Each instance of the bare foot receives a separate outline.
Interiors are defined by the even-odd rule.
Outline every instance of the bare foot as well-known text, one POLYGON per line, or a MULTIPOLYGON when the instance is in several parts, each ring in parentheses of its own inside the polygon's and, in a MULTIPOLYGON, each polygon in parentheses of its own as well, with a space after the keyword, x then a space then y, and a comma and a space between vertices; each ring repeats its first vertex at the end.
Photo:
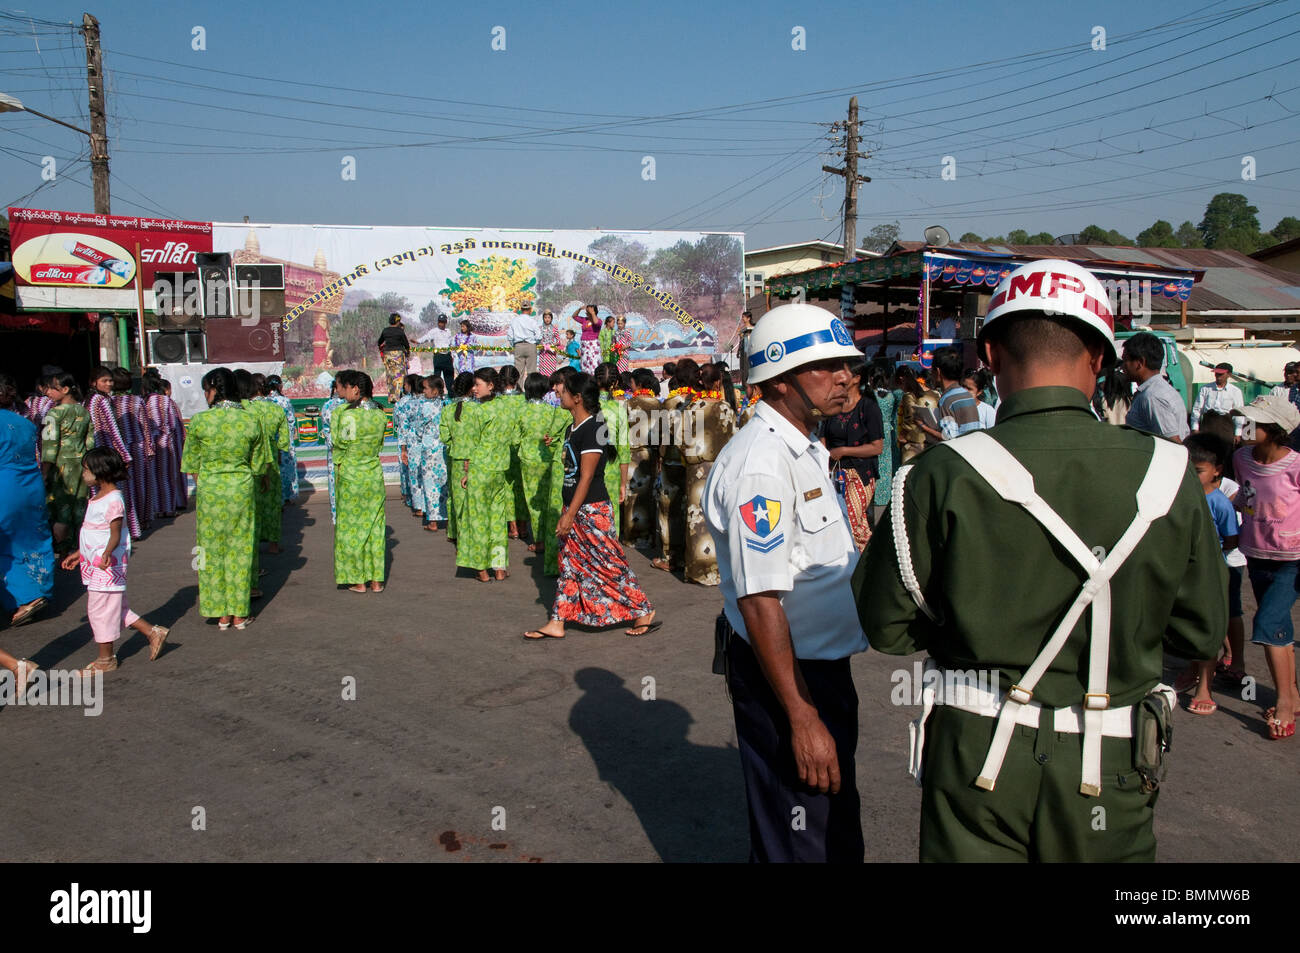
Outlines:
POLYGON ((554 638, 559 639, 565 637, 564 624, 558 620, 552 620, 539 629, 529 631, 524 633, 524 639, 530 641, 539 641, 548 638, 554 638))

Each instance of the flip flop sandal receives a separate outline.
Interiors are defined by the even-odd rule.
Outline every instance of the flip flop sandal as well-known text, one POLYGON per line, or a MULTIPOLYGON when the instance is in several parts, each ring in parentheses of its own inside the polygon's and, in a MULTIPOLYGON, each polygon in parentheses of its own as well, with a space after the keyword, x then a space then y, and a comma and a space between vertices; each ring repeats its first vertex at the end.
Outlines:
POLYGON ((523 635, 523 640, 527 642, 540 642, 549 639, 564 639, 565 635, 555 635, 537 630, 530 630, 523 635))
POLYGON ((1217 712, 1217 703, 1212 701, 1206 702, 1200 702, 1193 700, 1188 704, 1187 709, 1191 714, 1206 716, 1217 712))
POLYGON ((11 620, 11 626, 18 626, 31 622, 37 614, 49 605, 49 600, 43 597, 40 597, 19 610, 11 620))
POLYGON ((155 625, 151 629, 151 634, 154 638, 150 639, 151 648, 149 659, 151 661, 155 660, 161 653, 164 645, 169 634, 169 629, 166 627, 155 625))
POLYGON ((364 585, 359 586, 351 586, 347 587, 347 591, 357 593, 365 593, 370 591, 368 587, 364 585))
POLYGON ((1295 722, 1293 721, 1284 725, 1278 718, 1270 718, 1268 721, 1269 736, 1271 740, 1280 740, 1293 737, 1295 733, 1295 722))
POLYGON ((643 626, 633 626, 625 633, 630 637, 637 638, 646 636, 662 627, 663 623, 658 620, 654 620, 643 626), (630 631, 634 628, 642 628, 644 631, 636 632, 630 631))
POLYGON ((254 617, 251 616, 238 623, 234 623, 234 628, 238 630, 245 630, 252 621, 254 621, 254 617))

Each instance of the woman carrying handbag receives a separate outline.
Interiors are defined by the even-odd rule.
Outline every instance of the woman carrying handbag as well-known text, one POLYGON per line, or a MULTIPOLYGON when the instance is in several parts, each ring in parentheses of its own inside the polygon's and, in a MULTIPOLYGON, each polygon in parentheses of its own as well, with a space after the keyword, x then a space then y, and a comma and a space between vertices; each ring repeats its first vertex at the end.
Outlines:
POLYGON ((868 383, 867 362, 863 359, 850 363, 849 402, 841 413, 825 419, 823 426, 823 441, 830 453, 832 473, 837 490, 843 497, 854 539, 859 551, 863 550, 871 535, 870 509, 872 505, 877 475, 877 463, 884 446, 884 429, 881 410, 868 383))

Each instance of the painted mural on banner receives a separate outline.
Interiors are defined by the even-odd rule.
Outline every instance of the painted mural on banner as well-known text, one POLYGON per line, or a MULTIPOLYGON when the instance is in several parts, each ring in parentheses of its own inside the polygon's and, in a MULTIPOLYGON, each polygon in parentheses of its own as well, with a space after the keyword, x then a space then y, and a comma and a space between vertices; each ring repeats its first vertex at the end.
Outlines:
POLYGON ((337 368, 358 368, 380 380, 384 367, 375 343, 391 312, 400 313, 412 347, 411 372, 431 373, 433 356, 427 343, 440 315, 454 334, 463 319, 469 322, 477 366, 503 364, 510 360, 506 334, 512 316, 526 303, 539 315, 552 310, 558 328, 580 330, 570 316, 585 303, 597 304, 600 316, 624 316, 631 336, 630 366, 654 366, 682 357, 708 359, 731 344, 742 307, 743 236, 729 233, 228 224, 213 224, 212 250, 229 252, 235 264, 269 263, 285 265, 285 312, 282 316, 285 394, 293 398, 323 398, 337 368))

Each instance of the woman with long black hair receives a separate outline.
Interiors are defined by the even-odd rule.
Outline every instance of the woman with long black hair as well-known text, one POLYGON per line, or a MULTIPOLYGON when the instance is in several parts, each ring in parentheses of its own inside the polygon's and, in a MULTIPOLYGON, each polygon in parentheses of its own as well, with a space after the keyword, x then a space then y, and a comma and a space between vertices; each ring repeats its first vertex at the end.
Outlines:
POLYGON ((195 474, 197 502, 196 539, 199 582, 199 612, 203 617, 219 619, 219 628, 245 629, 250 621, 250 601, 256 569, 255 480, 270 468, 270 451, 259 420, 241 406, 236 378, 228 368, 220 367, 208 372, 200 382, 210 409, 197 413, 191 420, 181 462, 182 472, 195 474))
POLYGON ((562 407, 570 413, 574 423, 567 429, 561 454, 564 462, 563 509, 555 534, 562 542, 559 558, 560 575, 550 620, 541 628, 523 633, 528 641, 565 637, 566 621, 595 628, 631 622, 627 635, 644 636, 662 625, 628 564, 614 528, 613 511, 602 473, 617 451, 600 436, 600 389, 590 375, 579 373, 557 386, 562 407))
POLYGON ((877 461, 884 448, 884 428, 881 410, 869 382, 866 359, 852 360, 849 366, 850 380, 847 405, 839 414, 825 418, 823 428, 823 441, 829 452, 837 490, 844 499, 850 525, 858 550, 863 551, 871 534, 870 508, 873 504, 875 482, 878 477, 877 461))
POLYGON ((457 541, 461 527, 466 521, 465 505, 467 497, 460 484, 460 477, 469 458, 469 443, 466 437, 473 416, 477 411, 477 404, 471 393, 475 379, 473 372, 461 371, 454 379, 450 401, 444 410, 442 420, 441 435, 447 457, 448 487, 448 514, 447 537, 454 545, 457 541))
POLYGON ((475 570, 480 583, 490 581, 488 570, 492 570, 497 581, 504 581, 508 577, 507 526, 513 513, 514 498, 509 476, 513 447, 518 439, 514 426, 518 419, 513 406, 496 397, 497 374, 494 368, 487 367, 476 370, 473 393, 479 404, 469 423, 457 430, 458 454, 468 448, 467 456, 460 468, 449 475, 466 493, 465 524, 458 524, 457 566, 475 570))
POLYGON ((368 373, 348 369, 339 374, 336 381, 340 394, 349 403, 335 411, 333 423, 334 461, 337 471, 337 515, 334 556, 336 585, 346 585, 352 592, 384 591, 386 543, 385 492, 380 456, 388 417, 373 401, 373 385, 368 373))

